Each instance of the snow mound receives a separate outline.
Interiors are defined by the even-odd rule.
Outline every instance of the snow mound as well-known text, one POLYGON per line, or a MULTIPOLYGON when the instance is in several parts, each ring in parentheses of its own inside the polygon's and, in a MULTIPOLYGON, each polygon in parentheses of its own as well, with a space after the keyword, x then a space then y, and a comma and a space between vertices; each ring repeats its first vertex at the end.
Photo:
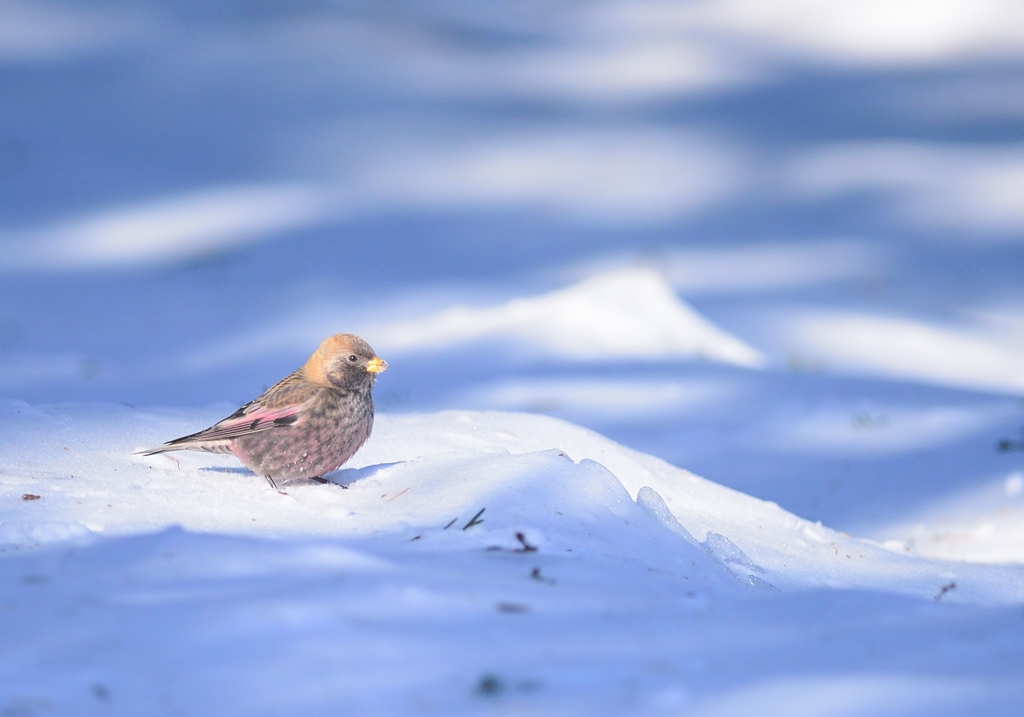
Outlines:
POLYGON ((900 523, 883 528, 876 534, 889 538, 883 543, 890 549, 914 553, 932 558, 993 563, 1020 563, 1024 558, 1024 471, 1016 470, 999 479, 993 480, 969 490, 959 492, 923 507, 900 523))
POLYGON ((144 714, 157 713, 239 715, 472 715, 496 713, 597 716, 631 714, 779 714, 795 703, 816 714, 875 714, 895 698, 899 713, 962 714, 977 706, 1011 715, 1024 697, 1013 671, 952 682, 906 666, 910 662, 963 670, 977 666, 977 650, 964 648, 961 636, 1000 643, 1011 657, 1022 636, 1017 613, 1024 598, 1024 568, 935 561, 894 552, 823 527, 565 422, 529 414, 466 412, 381 417, 372 438, 349 466, 328 476, 334 485, 295 485, 280 493, 224 455, 188 454, 140 457, 130 451, 214 421, 223 411, 205 413, 78 405, 40 407, 3 400, 0 413, 7 439, 0 449, 0 710, 5 714, 144 714))
POLYGON ((883 376, 946 386, 1015 393, 1024 388, 1024 352, 1015 329, 998 334, 982 331, 970 331, 930 324, 912 319, 875 316, 850 312, 813 311, 792 318, 779 332, 790 334, 791 341, 810 356, 830 367, 852 373, 883 376))
POLYGON ((337 199, 328 192, 307 186, 259 185, 236 187, 215 187, 187 195, 110 209, 55 225, 20 234, 10 232, 0 233, 0 271, 26 269, 63 270, 156 264, 193 258, 263 238, 270 234, 317 223, 335 214, 337 199))
POLYGON ((660 359, 683 357, 696 357, 748 367, 760 366, 765 359, 758 351, 713 325, 677 297, 668 283, 658 273, 644 269, 626 269, 602 274, 546 295, 516 299, 505 304, 488 308, 453 307, 422 319, 378 327, 371 332, 375 346, 385 351, 404 351, 418 349, 434 349, 487 339, 512 339, 561 357, 577 359, 618 358, 660 359))
POLYGON ((985 603, 1017 602, 1024 599, 1023 568, 935 562, 894 552, 874 542, 854 538, 800 518, 775 505, 729 489, 563 421, 538 415, 489 412, 453 412, 379 417, 373 437, 347 467, 329 476, 336 485, 296 485, 279 494, 228 457, 185 453, 147 457, 131 455, 132 450, 196 428, 210 420, 117 407, 72 406, 41 409, 7 401, 5 415, 15 442, 6 449, 0 539, 11 549, 99 533, 124 535, 181 526, 189 530, 260 536, 333 536, 417 543, 429 549, 613 552, 621 556, 656 555, 671 562, 705 566, 702 580, 711 587, 729 575, 750 586, 788 591, 815 588, 852 588, 933 598, 945 584, 957 584, 954 599, 985 603))

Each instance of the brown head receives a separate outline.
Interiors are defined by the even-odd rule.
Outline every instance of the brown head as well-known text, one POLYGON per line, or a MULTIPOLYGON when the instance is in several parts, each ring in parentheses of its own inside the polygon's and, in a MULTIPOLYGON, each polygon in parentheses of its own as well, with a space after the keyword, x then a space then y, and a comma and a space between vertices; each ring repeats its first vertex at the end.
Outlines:
POLYGON ((387 363, 377 357, 374 351, 364 340, 352 334, 337 334, 324 340, 304 365, 301 370, 306 380, 319 385, 345 389, 353 389, 364 386, 372 387, 377 374, 387 369, 387 363))

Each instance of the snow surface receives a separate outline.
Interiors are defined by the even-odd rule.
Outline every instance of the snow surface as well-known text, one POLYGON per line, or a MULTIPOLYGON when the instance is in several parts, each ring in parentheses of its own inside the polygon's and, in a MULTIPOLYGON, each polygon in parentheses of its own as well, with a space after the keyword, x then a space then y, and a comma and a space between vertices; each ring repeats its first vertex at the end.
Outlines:
POLYGON ((1017 614, 1024 599, 1024 567, 933 561, 829 529, 555 418, 527 414, 461 411, 382 416, 368 445, 326 485, 297 485, 279 493, 223 455, 135 456, 131 451, 212 416, 96 405, 32 406, 7 400, 2 407, 11 445, 5 450, 0 542, 6 555, 0 697, 9 710, 47 713, 326 714, 331 712, 461 714, 493 709, 557 714, 692 713, 699 714, 774 713, 761 703, 767 693, 790 713, 806 701, 809 714, 907 713, 1017 704, 1024 696, 1017 654, 1024 627, 1017 614), (979 640, 995 640, 1010 660, 1000 670, 977 669, 973 655, 979 640), (918 666, 942 662, 957 678, 924 677, 918 666))
POLYGON ((380 2, 0 2, 0 595, 0 715, 126 714, 1001 715, 1023 713, 1024 367, 1024 14, 1011 0, 736 0, 473 3, 454 0, 380 2), (131 452, 209 425, 300 364, 326 334, 360 333, 392 364, 375 389, 380 416, 372 441, 326 485, 288 486, 282 496, 227 457, 186 454, 141 458, 131 452))
POLYGON ((757 351, 713 325, 679 300, 668 283, 657 273, 644 269, 627 269, 600 274, 573 286, 543 296, 517 299, 501 306, 485 308, 453 307, 431 316, 408 323, 375 328, 376 341, 384 349, 394 351, 455 346, 493 336, 501 336, 507 341, 566 358, 609 360, 614 358, 653 359, 696 357, 751 367, 761 365, 765 358, 757 351))

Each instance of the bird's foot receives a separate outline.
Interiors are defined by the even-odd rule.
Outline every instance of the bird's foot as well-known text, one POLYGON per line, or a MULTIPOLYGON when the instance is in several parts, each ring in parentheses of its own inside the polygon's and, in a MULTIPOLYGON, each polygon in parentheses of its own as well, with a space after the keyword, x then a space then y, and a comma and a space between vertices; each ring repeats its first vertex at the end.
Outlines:
POLYGON ((344 484, 336 483, 325 478, 319 476, 309 477, 309 480, 322 485, 326 484, 330 484, 343 489, 348 489, 349 486, 344 484))

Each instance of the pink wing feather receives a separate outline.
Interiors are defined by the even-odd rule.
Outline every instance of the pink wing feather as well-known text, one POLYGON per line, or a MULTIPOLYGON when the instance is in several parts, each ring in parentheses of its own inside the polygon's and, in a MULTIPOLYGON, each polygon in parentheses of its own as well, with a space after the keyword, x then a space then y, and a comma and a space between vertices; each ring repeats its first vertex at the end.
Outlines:
POLYGON ((192 450, 226 453, 230 452, 230 439, 295 425, 301 422, 303 410, 309 402, 291 403, 270 408, 259 403, 258 399, 243 407, 226 418, 201 431, 169 440, 161 447, 138 452, 144 456, 148 456, 169 451, 192 450))
POLYGON ((213 441, 230 439, 261 432, 284 426, 295 425, 299 420, 299 416, 304 404, 293 404, 274 408, 270 408, 257 404, 250 404, 241 415, 235 414, 198 433, 175 440, 170 443, 190 441, 207 440, 213 441))
POLYGON ((301 424, 303 412, 316 397, 316 390, 300 380, 300 375, 296 372, 277 384, 255 400, 238 409, 235 413, 210 427, 199 432, 175 439, 159 447, 138 452, 144 455, 149 455, 177 450, 188 449, 221 452, 230 452, 230 440, 278 428, 301 424))

